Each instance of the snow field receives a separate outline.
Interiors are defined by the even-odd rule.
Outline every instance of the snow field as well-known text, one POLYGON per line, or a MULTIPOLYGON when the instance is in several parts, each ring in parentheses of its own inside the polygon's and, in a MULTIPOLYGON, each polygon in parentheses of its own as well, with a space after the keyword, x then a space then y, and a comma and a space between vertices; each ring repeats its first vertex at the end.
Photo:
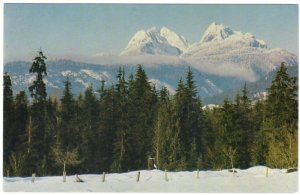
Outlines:
POLYGON ((189 171, 175 172, 167 172, 168 181, 165 181, 165 175, 164 171, 156 170, 144 170, 140 171, 140 178, 138 183, 136 180, 138 171, 134 171, 120 174, 116 173, 106 174, 105 182, 102 182, 102 174, 78 175, 85 182, 81 183, 75 182, 75 175, 67 176, 67 181, 64 183, 62 182, 63 176, 37 177, 35 183, 31 183, 31 177, 22 178, 20 177, 4 178, 3 185, 3 190, 10 192, 58 192, 242 192, 296 192, 298 189, 298 172, 286 173, 286 169, 268 169, 268 177, 266 177, 266 172, 267 168, 263 166, 258 166, 243 170, 236 169, 237 173, 233 174, 227 170, 215 171, 199 171, 199 179, 197 179, 197 171, 187 172, 189 171))

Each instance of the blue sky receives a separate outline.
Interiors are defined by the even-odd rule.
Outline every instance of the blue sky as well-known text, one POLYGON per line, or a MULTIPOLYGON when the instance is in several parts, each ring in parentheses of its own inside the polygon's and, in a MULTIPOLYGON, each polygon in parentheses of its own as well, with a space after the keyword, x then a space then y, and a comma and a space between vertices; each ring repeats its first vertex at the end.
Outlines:
POLYGON ((114 54, 119 54, 126 46, 128 42, 135 32, 142 29, 147 29, 153 26, 161 27, 165 26, 183 36, 191 43, 199 41, 202 35, 210 23, 215 22, 224 24, 234 30, 238 30, 242 32, 250 32, 260 39, 265 40, 270 48, 277 47, 284 48, 294 53, 298 53, 298 5, 193 5, 144 4, 38 4, 4 4, 4 62, 16 60, 29 60, 33 58, 37 50, 41 47, 47 56, 52 55, 68 56, 70 54, 90 56, 102 52, 106 52, 114 54))

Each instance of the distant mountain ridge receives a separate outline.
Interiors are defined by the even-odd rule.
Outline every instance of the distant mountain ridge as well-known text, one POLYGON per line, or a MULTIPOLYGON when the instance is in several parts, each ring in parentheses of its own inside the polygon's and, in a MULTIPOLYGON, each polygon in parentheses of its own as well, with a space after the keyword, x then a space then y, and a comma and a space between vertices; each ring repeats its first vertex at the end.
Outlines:
MULTIPOLYGON (((240 88, 244 82, 256 82, 280 66, 281 62, 286 62, 289 67, 298 67, 298 56, 284 49, 278 48, 268 48, 266 42, 256 38, 250 33, 244 33, 237 31, 231 29, 222 24, 212 23, 201 37, 198 42, 191 44, 184 37, 165 27, 159 28, 153 27, 147 30, 140 30, 133 36, 126 47, 119 56, 111 55, 107 53, 100 53, 90 58, 94 60, 93 62, 76 62, 73 60, 53 60, 47 61, 48 70, 49 74, 45 79, 49 93, 61 93, 63 89, 63 83, 69 76, 74 94, 83 93, 85 89, 88 85, 92 84, 95 89, 99 88, 101 80, 105 80, 107 86, 116 83, 116 77, 119 66, 124 66, 127 76, 135 73, 136 64, 142 64, 146 71, 150 82, 154 85, 159 88, 166 86, 172 94, 174 93, 180 78, 184 79, 188 67, 191 67, 195 77, 198 93, 207 103, 214 102, 213 98, 232 89, 240 88), (213 101, 208 101, 208 96, 212 98, 213 101)), ((28 73, 31 62, 19 62, 5 63, 4 68, 11 76, 14 90, 17 91, 27 89, 29 84, 33 81, 34 75, 28 73)))
POLYGON ((248 81, 255 81, 280 66, 281 62, 285 62, 289 65, 298 65, 298 56, 284 49, 278 48, 268 48, 266 42, 256 38, 252 33, 243 33, 239 31, 235 31, 224 25, 213 22, 209 26, 201 38, 200 41, 192 44, 187 41, 184 37, 165 27, 160 29, 153 27, 147 30, 143 30, 139 31, 132 37, 127 46, 120 54, 122 56, 130 56, 157 55, 176 56, 181 59, 187 61, 190 65, 199 70, 211 74, 215 74, 223 76, 240 76, 248 81))
POLYGON ((255 47, 266 48, 268 48, 267 47, 266 43, 262 40, 259 40, 254 37, 251 33, 247 33, 243 34, 242 32, 236 31, 231 30, 229 27, 225 26, 222 24, 218 24, 214 22, 207 28, 207 29, 203 35, 199 43, 202 44, 215 41, 222 41, 228 38, 238 38, 245 37, 246 40, 247 38, 249 42, 249 46, 255 47))
MULTIPOLYGON (((57 93, 61 95, 64 87, 64 82, 68 76, 72 86, 72 92, 76 95, 83 93, 86 88, 91 84, 95 90, 99 89, 102 81, 105 81, 106 86, 110 86, 117 83, 117 72, 120 66, 119 64, 111 65, 107 65, 83 63, 76 62, 69 60, 57 60, 55 61, 46 61, 47 67, 47 75, 44 80, 49 94, 57 93)), ((188 65, 175 66, 171 64, 163 64, 159 66, 143 66, 150 82, 159 89, 164 86, 172 93, 175 93, 179 79, 185 79, 186 73, 188 69, 188 65)), ((5 64, 4 69, 11 77, 14 93, 23 90, 28 91, 28 86, 32 83, 35 78, 35 74, 29 74, 30 62, 19 61, 5 64)), ((207 75, 193 68, 192 68, 198 88, 197 89, 200 96, 205 97, 222 92, 222 89, 217 86, 214 82, 214 80, 218 81, 217 77, 213 75, 207 75)), ((136 68, 136 64, 124 65, 126 76, 127 79, 130 74, 135 74, 136 68)), ((231 82, 230 78, 227 82, 231 82)))
MULTIPOLYGON (((264 99, 266 97, 267 93, 267 89, 271 84, 274 79, 278 69, 275 69, 269 73, 265 76, 259 79, 258 81, 250 83, 247 83, 248 95, 252 100, 264 99)), ((216 94, 212 96, 204 98, 203 103, 206 104, 215 104, 219 105, 223 103, 224 99, 227 98, 231 101, 234 101, 235 97, 236 97, 237 93, 241 94, 241 91, 244 84, 241 84, 240 86, 234 89, 231 89, 218 94, 216 94)), ((287 66, 287 71, 291 76, 298 77, 298 71, 299 67, 297 66, 287 66)))

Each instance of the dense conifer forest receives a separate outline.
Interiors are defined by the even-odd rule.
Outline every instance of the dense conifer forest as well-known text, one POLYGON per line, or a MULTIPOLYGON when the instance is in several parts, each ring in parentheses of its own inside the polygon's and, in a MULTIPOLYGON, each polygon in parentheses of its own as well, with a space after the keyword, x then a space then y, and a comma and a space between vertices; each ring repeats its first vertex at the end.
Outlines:
POLYGON ((72 86, 68 79, 65 80, 63 95, 58 99, 48 96, 44 79, 47 75, 46 56, 40 51, 29 68, 29 72, 37 78, 28 88, 30 93, 26 94, 25 89, 14 95, 12 91, 12 82, 8 73, 4 74, 3 100, 4 104, 4 121, 3 171, 5 176, 28 176, 34 173, 38 175, 61 175, 64 169, 69 174, 113 172, 124 172, 149 168, 149 157, 158 169, 166 169, 172 171, 201 169, 208 170, 226 169, 234 167, 242 169, 257 165, 264 165, 275 168, 283 168, 296 167, 298 162, 298 93, 297 78, 290 76, 286 71, 286 65, 282 63, 271 85, 267 90, 268 94, 267 99, 253 102, 248 95, 246 83, 232 103, 225 98, 222 105, 209 109, 204 109, 200 98, 197 94, 196 85, 192 71, 188 69, 185 75, 179 80, 175 95, 170 95, 166 88, 158 89, 148 81, 147 75, 142 66, 138 64, 134 75, 127 75, 121 66, 116 76, 118 80, 115 85, 107 86, 103 81, 100 88, 96 89, 90 86, 80 95, 75 97, 72 93, 72 86))

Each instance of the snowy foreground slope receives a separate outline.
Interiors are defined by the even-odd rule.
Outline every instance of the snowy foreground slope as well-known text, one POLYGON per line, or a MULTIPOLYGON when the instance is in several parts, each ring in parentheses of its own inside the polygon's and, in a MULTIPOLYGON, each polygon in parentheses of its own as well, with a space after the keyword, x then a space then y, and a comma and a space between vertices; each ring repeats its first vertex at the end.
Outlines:
POLYGON ((189 172, 167 172, 168 181, 165 181, 165 172, 158 170, 154 170, 148 171, 144 170, 140 171, 140 181, 136 182, 137 171, 119 174, 107 174, 106 177, 105 182, 102 182, 102 175, 80 175, 80 178, 85 182, 81 183, 75 182, 75 175, 67 176, 67 183, 62 183, 62 176, 44 177, 37 177, 36 183, 32 183, 30 177, 26 178, 15 177, 13 178, 4 178, 3 185, 3 191, 25 191, 29 192, 33 191, 44 192, 296 192, 298 189, 298 172, 288 173, 283 169, 268 169, 268 177, 266 177, 266 172, 267 168, 263 166, 258 166, 243 170, 238 170, 233 177, 233 172, 228 172, 228 170, 216 171, 200 171, 199 175, 199 179, 197 179, 197 171, 189 172))

